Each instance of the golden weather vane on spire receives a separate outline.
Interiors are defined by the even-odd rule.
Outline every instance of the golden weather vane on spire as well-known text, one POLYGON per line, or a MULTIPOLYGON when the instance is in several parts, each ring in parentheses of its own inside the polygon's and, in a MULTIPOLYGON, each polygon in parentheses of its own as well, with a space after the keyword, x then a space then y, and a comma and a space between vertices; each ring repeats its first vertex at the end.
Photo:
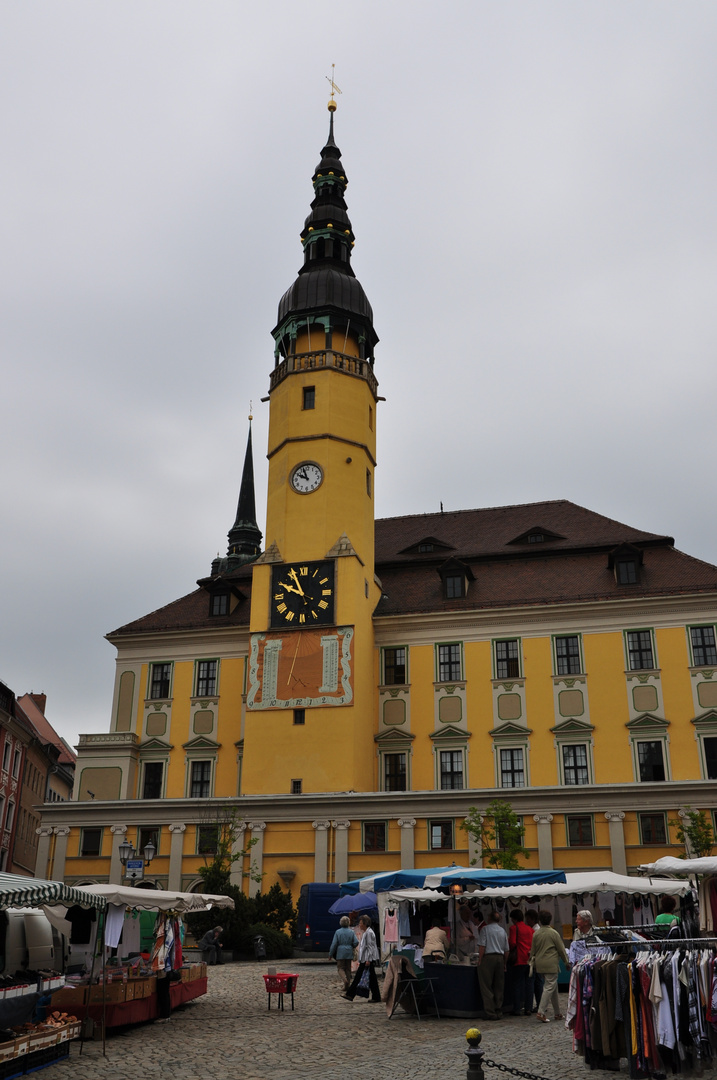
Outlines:
POLYGON ((332 63, 332 75, 324 77, 330 82, 331 88, 331 96, 328 105, 328 110, 332 112, 336 111, 337 105, 334 97, 335 93, 341 94, 342 92, 334 80, 335 64, 332 63))

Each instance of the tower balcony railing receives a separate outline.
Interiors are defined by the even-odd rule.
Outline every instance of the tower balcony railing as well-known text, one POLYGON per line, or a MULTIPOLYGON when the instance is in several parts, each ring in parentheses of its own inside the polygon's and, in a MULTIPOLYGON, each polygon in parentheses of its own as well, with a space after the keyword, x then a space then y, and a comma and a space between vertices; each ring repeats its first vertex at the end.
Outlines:
POLYGON ((270 376, 270 391, 275 389, 289 374, 331 368, 364 379, 369 385, 374 396, 377 396, 378 385, 370 361, 332 350, 317 350, 288 356, 274 368, 270 376))

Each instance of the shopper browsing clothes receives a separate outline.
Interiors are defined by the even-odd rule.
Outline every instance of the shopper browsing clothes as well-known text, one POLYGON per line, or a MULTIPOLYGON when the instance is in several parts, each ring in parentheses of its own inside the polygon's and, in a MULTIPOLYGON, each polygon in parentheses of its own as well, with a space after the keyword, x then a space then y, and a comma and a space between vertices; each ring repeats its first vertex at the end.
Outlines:
POLYGON ((381 1000, 377 977, 373 965, 380 959, 375 936, 369 916, 362 914, 359 923, 363 931, 360 941, 358 958, 359 966, 351 985, 343 996, 346 1000, 353 1001, 356 995, 365 996, 370 992, 372 1003, 377 1003, 381 1000), (366 980, 368 985, 363 985, 366 980))
MULTIPOLYGON (((543 993, 544 977, 536 972, 533 967, 529 967, 528 984, 528 994, 532 1000, 531 1012, 536 1013, 543 993)), ((524 921, 526 925, 530 930, 532 935, 534 935, 538 925, 538 913, 535 909, 530 909, 525 912, 524 921)))
POLYGON ((340 926, 335 933, 330 948, 329 955, 331 959, 336 959, 337 967, 342 983, 342 988, 346 993, 351 983, 351 964, 353 957, 354 949, 358 947, 359 941, 354 932, 350 928, 350 920, 348 916, 343 916, 340 920, 340 926))
POLYGON ((491 913, 478 935, 478 976, 484 1010, 489 1020, 497 1020, 502 1018, 505 975, 509 950, 508 938, 505 930, 500 924, 500 913, 496 911, 491 913))
POLYGON ((540 924, 533 937, 530 954, 530 959, 537 973, 543 975, 545 980, 543 992, 536 1016, 540 1022, 547 1023, 549 1019, 546 1014, 548 1005, 552 1003, 555 1020, 563 1019, 560 1009, 558 990, 557 986, 560 960, 567 966, 569 962, 562 938, 550 924, 552 917, 550 912, 542 910, 538 914, 540 924))
POLYGON ((523 913, 520 909, 515 909, 510 912, 511 925, 508 932, 508 938, 510 950, 509 961, 509 990, 513 999, 513 1015, 530 1015, 532 1011, 533 985, 529 978, 529 956, 534 932, 525 923, 523 913))

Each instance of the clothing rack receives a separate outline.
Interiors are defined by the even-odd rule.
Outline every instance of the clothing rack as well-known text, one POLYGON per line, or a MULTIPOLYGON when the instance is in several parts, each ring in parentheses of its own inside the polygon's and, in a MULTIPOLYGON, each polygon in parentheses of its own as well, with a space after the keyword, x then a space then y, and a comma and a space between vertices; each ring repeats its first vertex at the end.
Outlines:
POLYGON ((659 949, 659 951, 675 951, 683 947, 694 946, 712 948, 717 947, 717 938, 710 938, 700 937, 698 938, 685 938, 659 939, 640 941, 626 939, 615 941, 608 941, 584 942, 587 948, 602 948, 629 947, 639 949, 659 949))

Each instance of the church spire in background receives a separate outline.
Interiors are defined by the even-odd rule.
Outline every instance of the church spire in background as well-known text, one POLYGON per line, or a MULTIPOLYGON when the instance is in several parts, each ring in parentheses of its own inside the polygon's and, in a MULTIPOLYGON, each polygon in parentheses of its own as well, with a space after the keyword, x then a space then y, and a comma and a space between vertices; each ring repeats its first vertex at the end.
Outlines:
POLYGON ((261 553, 262 534, 256 522, 251 420, 254 418, 249 414, 249 430, 238 503, 235 521, 228 534, 229 541, 226 559, 216 558, 212 565, 212 575, 231 569, 252 561, 261 553))

